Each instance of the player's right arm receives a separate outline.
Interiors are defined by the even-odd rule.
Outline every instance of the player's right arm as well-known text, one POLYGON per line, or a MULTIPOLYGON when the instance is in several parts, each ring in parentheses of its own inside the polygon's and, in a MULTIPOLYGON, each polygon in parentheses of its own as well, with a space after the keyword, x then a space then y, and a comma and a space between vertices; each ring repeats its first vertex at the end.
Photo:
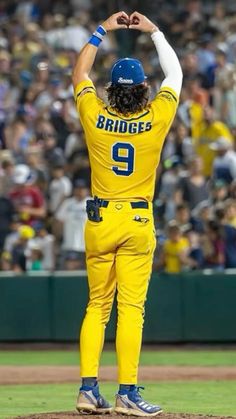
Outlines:
MULTIPOLYGON (((74 89, 81 82, 86 80, 90 80, 89 75, 91 70, 94 63, 98 48, 98 46, 94 45, 91 38, 88 42, 82 49, 79 54, 73 71, 72 78, 74 89)), ((129 19, 128 15, 123 11, 114 14, 104 21, 101 26, 104 30, 104 34, 110 31, 122 28, 127 28, 127 24, 121 24, 116 21, 120 18, 129 19)), ((101 35, 100 39, 102 39, 102 34, 97 31, 92 35, 98 36, 101 35)))
POLYGON ((127 28, 127 25, 124 25, 117 22, 118 18, 128 19, 128 15, 123 11, 114 14, 107 19, 102 24, 93 35, 86 45, 82 49, 79 54, 74 67, 72 75, 72 79, 75 95, 75 99, 78 111, 83 114, 83 109, 78 109, 82 107, 80 102, 84 102, 85 108, 87 107, 85 102, 90 102, 88 106, 91 106, 91 99, 96 101, 96 91, 92 81, 89 76, 95 60, 98 49, 98 45, 94 42, 94 38, 96 42, 96 36, 101 39, 109 31, 110 31, 122 28, 127 28), (86 95, 86 93, 90 93, 90 95, 86 95), (100 27, 100 33, 98 32, 100 27))

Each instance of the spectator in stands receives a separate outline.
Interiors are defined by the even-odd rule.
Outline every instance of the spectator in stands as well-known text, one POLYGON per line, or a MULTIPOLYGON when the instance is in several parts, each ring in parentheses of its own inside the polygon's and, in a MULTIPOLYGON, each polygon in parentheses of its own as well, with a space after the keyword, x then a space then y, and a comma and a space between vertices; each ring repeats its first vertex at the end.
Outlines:
POLYGON ((64 166, 60 163, 54 162, 52 168, 52 178, 49 184, 48 195, 49 193, 49 209, 51 214, 54 215, 59 208, 63 201, 71 195, 72 189, 72 185, 70 179, 65 175, 64 166))
POLYGON ((2 251, 4 244, 5 239, 8 234, 9 234, 10 230, 10 225, 12 221, 14 213, 14 207, 10 199, 5 195, 4 190, 6 188, 1 189, 2 185, 0 182, 0 252, 2 251))
POLYGON ((7 272, 8 271, 12 271, 12 257, 11 253, 5 251, 3 252, 2 253, 0 259, 0 270, 3 271, 7 272))
POLYGON ((167 232, 167 240, 164 242, 160 264, 164 267, 164 271, 167 273, 180 273, 183 268, 189 265, 189 261, 188 256, 190 247, 188 239, 183 236, 179 227, 176 221, 174 220, 169 222, 167 232))
POLYGON ((223 232, 223 230, 221 226, 218 222, 214 220, 210 220, 207 226, 203 249, 204 253, 205 263, 205 267, 217 270, 223 270, 225 266, 226 259, 225 250, 225 242, 223 232))
POLYGON ((211 194, 211 200, 212 204, 216 205, 221 203, 225 201, 227 199, 228 195, 228 185, 222 179, 218 179, 214 181, 213 181, 210 192, 211 194))
POLYGON ((28 259, 27 267, 27 271, 42 271, 43 269, 42 263, 43 257, 43 253, 40 247, 35 246, 37 245, 32 246, 31 244, 28 259))
POLYGON ((45 164, 43 160, 42 151, 42 147, 38 144, 34 144, 36 145, 29 146, 25 152, 24 155, 25 162, 28 167, 29 167, 33 175, 35 175, 36 179, 35 183, 39 188, 42 192, 44 194, 46 193, 48 178, 47 173, 45 173, 45 164))
POLYGON ((209 86, 207 82, 208 80, 209 69, 215 66, 216 63, 215 56, 214 52, 212 51, 213 47, 212 42, 212 37, 210 33, 205 33, 201 35, 200 36, 198 44, 199 45, 196 51, 196 55, 198 60, 198 68, 200 73, 205 80, 205 85, 206 83, 208 88, 209 86))
POLYGON ((182 123, 178 123, 177 128, 176 126, 175 146, 175 150, 173 154, 175 154, 179 159, 182 164, 185 164, 190 158, 194 156, 194 153, 193 140, 190 136, 187 127, 182 123))
POLYGON ((18 214, 14 214, 12 218, 11 222, 9 226, 9 232, 5 238, 4 243, 4 251, 5 251, 11 254, 13 247, 17 241, 19 237, 19 228, 22 224, 20 220, 20 218, 18 214))
POLYGON ((226 6, 223 2, 219 1, 218 1, 213 4, 214 8, 212 11, 209 21, 209 27, 220 31, 220 33, 224 33, 225 30, 227 30, 227 20, 228 20, 226 12, 226 6))
POLYGON ((215 84, 213 92, 213 104, 217 114, 218 118, 222 118, 222 121, 226 123, 226 125, 232 128, 236 126, 236 107, 235 90, 236 86, 235 73, 235 64, 227 61, 227 48, 226 43, 218 47, 216 51, 216 55, 217 65, 215 69, 215 84))
POLYGON ((205 232, 208 221, 212 218, 212 208, 213 210, 210 200, 206 200, 201 202, 196 206, 192 212, 191 217, 191 222, 193 230, 201 234, 205 232))
POLYGON ((229 186, 229 195, 232 199, 236 200, 236 180, 234 180, 229 186))
POLYGON ((209 95, 207 91, 201 87, 201 79, 198 74, 194 76, 185 78, 184 86, 182 90, 181 97, 181 101, 177 113, 180 119, 189 130, 191 134, 191 138, 193 139, 194 155, 195 153, 195 139, 199 138, 201 127, 201 123, 203 119, 203 111, 204 107, 208 105, 209 101, 209 95))
POLYGON ((176 206, 175 219, 182 232, 187 231, 191 226, 191 215, 189 207, 187 203, 183 202, 183 203, 176 206))
POLYGON ((224 204, 225 212, 225 222, 227 225, 231 225, 232 227, 236 228, 236 200, 233 200, 232 198, 228 198, 224 204))
POLYGON ((5 49, 1 48, 0 53, 0 72, 1 76, 0 81, 0 106, 1 116, 0 121, 1 127, 0 142, 0 149, 4 149, 6 146, 5 130, 4 121, 7 116, 7 114, 9 110, 8 106, 9 104, 9 99, 11 88, 9 81, 9 75, 11 67, 11 56, 9 52, 5 49))
POLYGON ((210 146, 211 149, 216 151, 217 155, 213 161, 213 179, 222 179, 225 183, 230 184, 236 177, 236 152, 232 150, 232 147, 228 140, 223 137, 221 137, 217 139, 217 141, 212 143, 210 146))
POLYGON ((32 224, 35 231, 35 237, 30 240, 29 247, 35 249, 35 248, 41 250, 42 256, 40 259, 40 264, 41 268, 40 269, 44 270, 53 271, 55 268, 55 238, 53 234, 48 233, 44 222, 39 221, 32 224))
POLYGON ((208 189, 205 178, 203 174, 203 170, 202 159, 199 157, 195 157, 190 160, 188 166, 189 170, 189 174, 186 176, 181 178, 179 182, 178 189, 178 198, 179 202, 187 202, 191 210, 201 202, 207 199, 209 195, 208 189))
POLYGON ((5 127, 5 132, 6 144, 7 148, 13 151, 16 161, 20 162, 22 154, 27 148, 32 138, 33 134, 32 128, 25 118, 25 113, 22 107, 16 115, 12 123, 5 127))
POLYGON ((0 175, 0 191, 1 195, 3 195, 7 196, 13 185, 12 176, 13 176, 14 168, 14 163, 12 158, 8 153, 8 156, 4 158, 4 155, 1 162, 0 175))
POLYGON ((88 152, 86 148, 82 148, 82 149, 75 151, 72 155, 69 160, 69 167, 70 173, 72 176, 73 181, 74 181, 79 178, 85 180, 88 184, 90 181, 91 173, 89 160, 88 153, 88 152))
POLYGON ((85 223, 87 219, 86 208, 86 202, 89 197, 89 190, 88 186, 84 180, 79 179, 74 182, 73 195, 71 198, 67 198, 58 209, 55 215, 55 233, 58 238, 62 237, 63 258, 65 261, 65 269, 72 265, 73 260, 76 262, 77 269, 85 267, 85 252, 84 233, 85 223))
POLYGON ((9 197, 13 204, 16 212, 18 213, 22 222, 30 225, 34 222, 41 219, 45 218, 46 214, 46 206, 44 198, 41 191, 39 189, 34 183, 36 179, 30 170, 28 166, 23 164, 20 164, 15 166, 13 177, 14 186, 10 192, 9 197))
POLYGON ((189 247, 188 260, 188 264, 190 268, 190 269, 194 270, 201 269, 204 267, 204 256, 201 244, 201 239, 199 233, 191 229, 185 233, 185 235, 189 242, 190 248, 189 247))
POLYGON ((158 195, 158 202, 154 202, 158 207, 158 214, 164 211, 164 221, 168 222, 169 221, 174 218, 175 214, 176 200, 176 192, 177 186, 179 182, 179 178, 181 173, 181 167, 179 158, 177 156, 173 156, 170 158, 168 158, 163 162, 164 170, 160 180, 160 189, 158 195))
POLYGON ((220 207, 216 208, 215 215, 217 220, 221 226, 223 231, 223 235, 225 243, 225 268, 236 268, 236 228, 229 224, 228 223, 226 214, 227 212, 225 205, 221 205, 220 207))
POLYGON ((233 141, 232 135, 228 127, 222 122, 215 119, 214 113, 214 109, 209 105, 204 108, 203 117, 202 121, 199 124, 199 137, 194 138, 195 144, 195 150, 196 154, 202 158, 203 164, 203 174, 208 177, 210 177, 212 172, 212 164, 216 153, 212 150, 210 148, 211 143, 215 141, 220 137, 226 138, 232 145, 233 141))
POLYGON ((29 226, 24 225, 20 226, 18 231, 19 235, 18 241, 14 244, 12 251, 12 268, 14 272, 19 273, 23 273, 28 270, 27 269, 27 261, 29 260, 30 250, 29 246, 29 242, 34 236, 34 230, 29 226))
POLYGON ((48 121, 43 119, 39 119, 36 123, 36 134, 35 132, 37 143, 40 144, 43 150, 43 156, 45 161, 49 166, 56 162, 58 163, 65 164, 65 160, 62 149, 57 146, 57 134, 52 124, 48 121))

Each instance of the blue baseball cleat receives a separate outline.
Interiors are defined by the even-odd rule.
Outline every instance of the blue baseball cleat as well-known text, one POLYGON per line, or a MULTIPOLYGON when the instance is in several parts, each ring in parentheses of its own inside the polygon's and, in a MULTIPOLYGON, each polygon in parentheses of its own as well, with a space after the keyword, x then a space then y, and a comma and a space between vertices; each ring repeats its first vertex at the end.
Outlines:
POLYGON ((116 403, 114 411, 117 413, 125 415, 142 416, 156 416, 162 412, 161 407, 149 403, 144 401, 141 396, 139 392, 140 389, 145 389, 142 387, 137 387, 135 386, 134 390, 122 392, 118 392, 116 396, 116 403))
POLYGON ((101 396, 99 392, 99 388, 98 384, 93 387, 83 386, 80 388, 76 406, 76 408, 80 414, 108 414, 112 412, 112 406, 101 396))

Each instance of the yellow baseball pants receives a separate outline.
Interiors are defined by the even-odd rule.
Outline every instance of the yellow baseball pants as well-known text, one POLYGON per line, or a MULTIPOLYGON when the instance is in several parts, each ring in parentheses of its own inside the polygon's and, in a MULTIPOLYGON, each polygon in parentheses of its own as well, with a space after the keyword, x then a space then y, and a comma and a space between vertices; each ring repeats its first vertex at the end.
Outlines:
POLYGON ((89 290, 89 301, 80 336, 81 372, 81 377, 98 377, 99 362, 104 342, 104 334, 106 325, 109 319, 115 292, 117 288, 118 316, 116 338, 116 346, 118 366, 118 383, 123 384, 136 384, 142 337, 144 306, 152 267, 153 253, 156 245, 153 222, 152 207, 149 202, 149 209, 132 209, 130 202, 118 202, 110 201, 108 207, 100 209, 103 220, 98 223, 91 221, 87 221, 85 232, 86 254, 89 290))

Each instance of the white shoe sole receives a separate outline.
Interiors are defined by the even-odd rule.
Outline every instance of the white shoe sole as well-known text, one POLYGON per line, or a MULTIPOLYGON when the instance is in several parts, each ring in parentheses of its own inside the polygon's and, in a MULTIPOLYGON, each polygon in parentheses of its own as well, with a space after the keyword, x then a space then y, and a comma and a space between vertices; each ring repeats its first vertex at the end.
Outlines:
POLYGON ((97 407, 93 405, 88 403, 78 403, 76 407, 77 411, 82 414, 87 415, 96 414, 109 414, 113 411, 112 407, 108 408, 95 408, 97 407))
POLYGON ((164 411, 161 410, 157 411, 159 412, 150 413, 146 413, 140 410, 138 410, 131 408, 115 407, 114 412, 118 414, 130 416, 134 416, 147 417, 156 416, 164 411))

